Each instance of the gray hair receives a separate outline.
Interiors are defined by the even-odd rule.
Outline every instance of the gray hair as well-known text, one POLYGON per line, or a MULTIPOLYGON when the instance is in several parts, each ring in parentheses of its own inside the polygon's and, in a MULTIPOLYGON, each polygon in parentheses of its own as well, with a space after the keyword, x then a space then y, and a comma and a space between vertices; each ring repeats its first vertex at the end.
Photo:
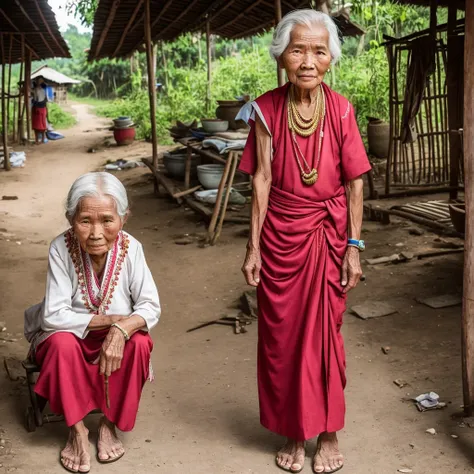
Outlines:
POLYGON ((86 197, 95 197, 110 196, 115 203, 117 212, 122 220, 123 220, 127 213, 129 208, 126 190, 120 180, 111 174, 106 172, 91 172, 81 176, 74 182, 69 191, 66 202, 66 216, 71 223, 74 218, 82 199, 86 197))
POLYGON ((275 29, 272 43, 270 47, 270 54, 277 61, 288 46, 290 42, 291 33, 296 25, 303 25, 311 28, 316 24, 322 25, 326 28, 329 34, 329 50, 332 58, 331 63, 335 64, 341 56, 341 43, 339 38, 338 29, 332 18, 328 15, 322 12, 310 9, 302 9, 291 12, 284 16, 275 29))

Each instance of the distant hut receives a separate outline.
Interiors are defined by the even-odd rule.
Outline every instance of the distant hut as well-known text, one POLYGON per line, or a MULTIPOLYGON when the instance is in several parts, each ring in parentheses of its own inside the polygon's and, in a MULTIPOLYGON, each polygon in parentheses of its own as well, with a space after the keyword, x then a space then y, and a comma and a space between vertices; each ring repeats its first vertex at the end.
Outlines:
POLYGON ((61 104, 67 103, 67 90, 70 85, 79 84, 81 81, 69 77, 45 65, 43 65, 31 74, 31 79, 33 82, 35 78, 41 76, 43 77, 47 86, 47 96, 49 101, 61 104))

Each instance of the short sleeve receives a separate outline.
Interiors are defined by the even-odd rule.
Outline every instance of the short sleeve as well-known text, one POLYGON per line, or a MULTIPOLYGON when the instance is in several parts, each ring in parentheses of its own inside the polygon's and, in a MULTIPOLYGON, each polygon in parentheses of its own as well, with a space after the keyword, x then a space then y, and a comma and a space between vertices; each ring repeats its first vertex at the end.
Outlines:
POLYGON ((358 177, 371 170, 371 165, 368 159, 364 144, 361 137, 358 127, 353 106, 348 101, 346 110, 342 118, 342 133, 343 139, 341 149, 341 163, 343 178, 346 183, 358 177))
POLYGON ((256 151, 256 144, 255 121, 249 121, 249 125, 251 126, 250 130, 244 150, 241 159, 239 166, 239 170, 245 173, 250 175, 254 175, 257 169, 258 163, 256 151))

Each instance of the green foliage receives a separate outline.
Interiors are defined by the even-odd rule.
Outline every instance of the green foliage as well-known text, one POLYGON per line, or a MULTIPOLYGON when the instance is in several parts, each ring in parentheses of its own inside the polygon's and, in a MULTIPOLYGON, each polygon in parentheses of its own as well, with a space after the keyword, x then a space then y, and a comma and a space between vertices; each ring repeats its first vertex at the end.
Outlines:
POLYGON ((55 129, 63 130, 64 129, 69 128, 76 124, 76 120, 74 116, 68 112, 64 111, 58 104, 52 103, 48 103, 48 121, 53 125, 55 129))
POLYGON ((80 19, 82 23, 87 26, 92 26, 94 19, 94 15, 98 5, 98 0, 67 0, 66 5, 66 10, 68 14, 74 14, 75 17, 80 19))

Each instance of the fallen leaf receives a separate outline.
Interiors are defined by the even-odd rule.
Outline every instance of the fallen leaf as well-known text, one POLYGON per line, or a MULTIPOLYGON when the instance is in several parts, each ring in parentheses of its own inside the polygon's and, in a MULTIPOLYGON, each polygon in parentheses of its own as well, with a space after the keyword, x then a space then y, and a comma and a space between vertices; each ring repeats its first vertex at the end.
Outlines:
POLYGON ((435 429, 433 428, 429 428, 431 429, 427 429, 426 432, 427 433, 431 434, 432 435, 436 435, 437 433, 435 429))

